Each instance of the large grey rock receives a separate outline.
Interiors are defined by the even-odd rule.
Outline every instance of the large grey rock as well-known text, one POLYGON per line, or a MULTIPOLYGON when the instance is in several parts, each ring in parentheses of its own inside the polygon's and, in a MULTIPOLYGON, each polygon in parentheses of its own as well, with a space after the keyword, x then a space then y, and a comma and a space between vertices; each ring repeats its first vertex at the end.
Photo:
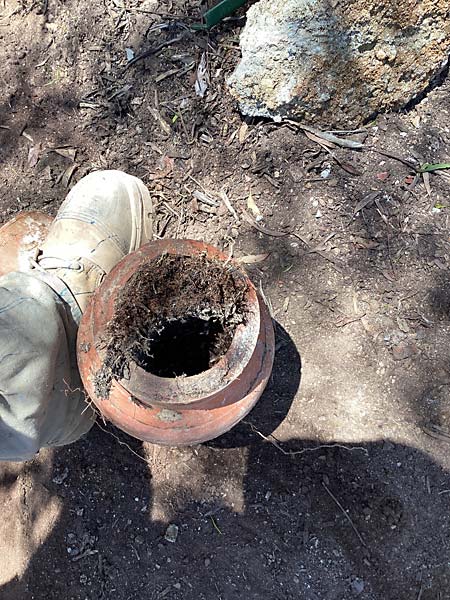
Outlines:
POLYGON ((284 117, 299 117, 316 124, 333 125, 358 125, 376 112, 403 106, 427 88, 431 80, 439 74, 447 64, 450 51, 450 0, 261 0, 248 9, 246 24, 241 36, 242 60, 228 81, 232 93, 239 101, 242 112, 247 115, 269 117, 279 120, 284 117))

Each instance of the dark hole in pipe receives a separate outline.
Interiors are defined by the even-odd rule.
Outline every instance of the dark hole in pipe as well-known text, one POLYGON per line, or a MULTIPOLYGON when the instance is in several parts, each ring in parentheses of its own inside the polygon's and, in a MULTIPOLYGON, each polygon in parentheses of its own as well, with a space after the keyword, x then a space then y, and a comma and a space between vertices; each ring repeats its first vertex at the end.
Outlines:
POLYGON ((216 353, 221 346, 224 330, 220 322, 216 319, 210 319, 206 320, 195 316, 189 316, 182 319, 167 322, 159 333, 153 339, 151 345, 152 355, 141 354, 136 357, 138 363, 147 371, 155 375, 162 377, 191 376, 198 374, 210 368, 221 356, 216 353))

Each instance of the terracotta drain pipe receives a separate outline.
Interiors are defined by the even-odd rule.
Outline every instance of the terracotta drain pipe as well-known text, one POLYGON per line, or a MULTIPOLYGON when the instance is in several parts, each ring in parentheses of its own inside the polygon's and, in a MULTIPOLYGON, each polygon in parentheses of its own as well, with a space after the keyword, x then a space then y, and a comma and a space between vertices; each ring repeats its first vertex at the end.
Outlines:
POLYGON ((15 216, 15 217, 0 227, 0 276, 13 271, 26 271, 30 269, 29 260, 31 258, 36 259, 36 255, 38 248, 46 237, 49 227, 53 220, 50 216, 39 211, 24 211, 15 216))
POLYGON ((248 312, 245 324, 238 325, 230 347, 226 354, 209 369, 193 376, 172 378, 153 375, 135 364, 131 364, 129 378, 118 381, 114 379, 107 399, 96 397, 93 380, 103 363, 106 351, 104 343, 106 327, 114 315, 115 301, 128 280, 140 267, 164 254, 193 257, 201 254, 213 259, 225 262, 228 258, 217 249, 201 242, 189 240, 160 240, 152 242, 124 258, 110 273, 95 294, 82 320, 78 334, 77 351, 80 373, 87 392, 102 415, 128 434, 145 441, 172 446, 194 444, 215 438, 232 428, 253 408, 264 390, 272 370, 274 354, 274 332, 271 317, 265 304, 246 275, 247 287, 246 307, 248 312))

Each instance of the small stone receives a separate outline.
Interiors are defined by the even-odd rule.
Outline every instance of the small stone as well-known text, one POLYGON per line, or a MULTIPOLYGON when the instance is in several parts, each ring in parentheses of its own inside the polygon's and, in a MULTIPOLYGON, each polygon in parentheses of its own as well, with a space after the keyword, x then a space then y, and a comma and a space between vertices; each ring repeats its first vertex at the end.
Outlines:
POLYGON ((135 542, 140 545, 142 545, 144 542, 144 538, 142 536, 138 535, 135 538, 135 542))
POLYGON ((52 480, 54 484, 60 485, 64 482, 67 477, 68 477, 69 471, 67 467, 65 467, 63 471, 55 476, 52 480))
POLYGON ((354 594, 358 595, 362 593, 364 589, 364 581, 358 578, 351 583, 351 587, 354 594))
POLYGON ((205 566, 205 567, 209 567, 211 563, 211 560, 208 558, 206 558, 204 562, 205 566))
POLYGON ((417 354, 417 347, 411 342, 406 340, 400 342, 392 348, 393 358, 397 361, 406 359, 411 357, 417 354))
POLYGON ((181 588, 181 583, 177 582, 178 583, 175 583, 173 587, 178 590, 182 589, 181 588))
POLYGON ((167 528, 164 536, 165 540, 171 543, 175 543, 177 540, 179 530, 178 526, 174 524, 170 524, 167 528))

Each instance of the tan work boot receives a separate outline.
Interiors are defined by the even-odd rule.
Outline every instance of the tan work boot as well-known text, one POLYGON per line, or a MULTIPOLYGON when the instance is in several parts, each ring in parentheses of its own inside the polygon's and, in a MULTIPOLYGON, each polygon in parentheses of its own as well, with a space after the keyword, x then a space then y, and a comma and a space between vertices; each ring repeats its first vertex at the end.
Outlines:
POLYGON ((64 281, 74 296, 83 313, 93 293, 103 280, 105 276, 124 256, 138 248, 152 239, 152 205, 149 191, 140 179, 116 170, 93 172, 80 180, 71 191, 61 206, 44 242, 38 260, 39 267, 64 281))

